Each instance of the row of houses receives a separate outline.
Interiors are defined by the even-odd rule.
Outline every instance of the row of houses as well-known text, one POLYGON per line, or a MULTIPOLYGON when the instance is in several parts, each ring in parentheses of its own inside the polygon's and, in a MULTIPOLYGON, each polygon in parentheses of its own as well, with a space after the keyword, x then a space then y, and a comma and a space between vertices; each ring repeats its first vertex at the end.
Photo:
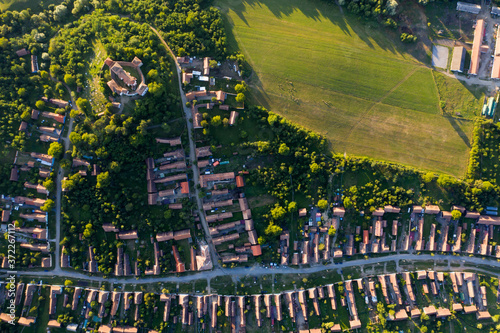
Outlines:
MULTIPOLYGON (((39 71, 38 60, 37 56, 33 54, 31 56, 31 73, 36 73, 39 71)), ((23 48, 16 51, 16 55, 19 57, 23 57, 30 54, 25 48, 23 48)))
MULTIPOLYGON (((162 158, 155 160, 151 158, 146 159, 147 172, 146 177, 147 182, 148 200, 148 205, 164 204, 168 204, 171 209, 182 209, 182 204, 177 202, 183 198, 189 197, 190 193, 189 185, 186 172, 187 169, 184 150, 182 148, 164 153, 162 158), (158 190, 157 186, 165 187, 163 190, 158 190), (157 162, 159 165, 155 166, 157 162)), ((157 138, 156 141, 159 143, 169 144, 172 148, 181 144, 180 138, 164 139, 157 138)))
MULTIPOLYGON (((171 240, 178 241, 187 240, 192 241, 191 229, 183 229, 185 230, 172 231, 159 233, 152 239, 154 258, 152 266, 143 271, 145 275, 160 275, 162 271, 160 261, 163 256, 168 255, 162 250, 160 250, 159 243, 171 241, 171 240)), ((142 272, 139 267, 138 261, 133 261, 130 258, 124 247, 117 248, 116 262, 114 272, 114 276, 140 276, 142 272), (135 265, 131 267, 131 262, 135 265)), ((191 263, 190 271, 195 271, 208 270, 212 268, 212 264, 207 244, 201 242, 196 250, 192 246, 190 247, 191 263)), ((138 240, 138 235, 137 231, 119 231, 113 224, 103 224, 102 228, 106 232, 112 232, 116 234, 116 239, 123 240, 138 240)), ((89 247, 88 261, 82 266, 87 268, 86 270, 91 273, 97 273, 99 269, 95 258, 96 254, 94 247, 89 247)), ((176 245, 172 245, 172 250, 171 254, 175 261, 175 273, 182 273, 186 271, 185 265, 181 259, 176 245)), ((61 259, 61 267, 69 267, 69 260, 65 252, 63 247, 61 259)), ((137 258, 141 257, 140 251, 137 251, 137 258)))
MULTIPOLYGON (((285 230, 280 237, 280 243, 281 265, 317 264, 326 260, 359 254, 364 255, 372 253, 386 253, 399 251, 407 251, 412 248, 417 251, 467 253, 500 258, 500 246, 492 244, 495 226, 500 225, 500 217, 480 214, 476 212, 466 211, 464 207, 458 206, 452 206, 452 210, 460 210, 464 217, 476 221, 476 227, 471 229, 471 233, 466 249, 462 250, 463 244, 461 238, 463 232, 467 230, 467 222, 461 223, 452 220, 452 215, 450 211, 441 211, 438 205, 428 205, 424 207, 416 205, 412 207, 412 221, 414 221, 414 232, 406 232, 407 227, 403 227, 396 214, 400 214, 400 208, 389 205, 372 211, 372 225, 363 230, 357 225, 351 234, 344 235, 347 241, 339 246, 334 246, 328 233, 330 225, 336 230, 343 227, 341 220, 345 214, 344 208, 340 207, 333 208, 333 218, 319 227, 314 226, 310 227, 306 226, 305 238, 301 241, 295 241, 291 248, 289 233, 285 230), (424 235, 424 215, 433 215, 440 224, 430 224, 430 231, 428 235, 424 235), (384 216, 397 218, 388 221, 384 216), (475 241, 477 232, 479 238, 477 244, 475 241), (438 225, 442 227, 438 233, 438 225), (401 227, 403 231, 399 233, 401 227)), ((300 209, 299 214, 306 215, 308 211, 300 209)))
MULTIPOLYGON (((221 312, 229 321, 233 331, 245 331, 247 325, 246 318, 249 313, 254 314, 257 326, 262 327, 265 317, 273 323, 283 321, 286 313, 292 322, 309 322, 310 316, 322 316, 319 303, 329 301, 332 311, 336 311, 340 305, 348 310, 348 329, 353 330, 363 328, 358 311, 374 312, 379 301, 395 310, 385 315, 388 321, 400 321, 418 318, 423 314, 436 319, 449 318, 453 313, 474 314, 477 321, 492 320, 491 315, 488 311, 487 287, 480 284, 480 279, 475 273, 461 272, 452 272, 418 271, 386 274, 351 280, 347 280, 342 283, 326 285, 271 294, 256 294, 248 296, 218 295, 161 294, 156 296, 163 305, 162 316, 163 321, 188 327, 198 323, 205 329, 217 330, 218 326, 217 320, 221 312), (428 294, 427 299, 433 298, 438 299, 442 293, 447 299, 443 302, 419 304, 417 293, 428 294), (356 298, 364 298, 367 309, 358 309, 360 302, 356 298), (179 315, 172 315, 172 307, 178 305, 180 309, 179 315), (377 296, 382 295, 383 300, 377 296)), ((90 305, 94 300, 98 305, 97 318, 119 319, 121 306, 126 314, 132 310, 134 321, 140 320, 139 310, 144 300, 144 292, 111 292, 97 289, 76 287, 73 291, 63 290, 62 286, 50 286, 49 313, 50 318, 54 318, 58 312, 56 306, 58 297, 64 297, 63 306, 75 311, 82 302, 88 305, 84 317, 88 319, 90 315, 90 305), (108 311, 105 305, 108 301, 112 304, 108 311)), ((23 305, 19 317, 18 324, 25 326, 33 326, 37 318, 27 316, 34 296, 40 287, 40 285, 19 283, 16 287, 15 306, 23 305)), ((138 332, 132 327, 127 328, 102 325, 97 332, 122 332, 123 328, 130 332, 138 332)), ((341 324, 337 321, 331 329, 332 333, 342 331, 341 324)), ((0 319, 7 321, 7 316, 1 314, 0 319)))
MULTIPOLYGON (((205 200, 203 207, 205 214, 206 221, 211 224, 209 231, 214 245, 218 246, 224 243, 231 243, 226 247, 225 245, 222 249, 221 259, 224 264, 239 263, 247 262, 250 254, 254 257, 260 256, 262 253, 261 247, 258 243, 258 237, 255 229, 251 211, 247 199, 241 190, 244 185, 243 173, 237 176, 233 173, 206 175, 200 175, 200 184, 205 187, 215 188, 211 193, 211 200, 205 200), (227 185, 232 183, 234 180, 238 190, 234 191, 238 201, 239 209, 242 214, 242 220, 227 222, 223 221, 233 217, 233 212, 227 211, 223 208, 233 206, 233 198, 228 189, 218 189, 221 184, 227 185), (235 246, 233 243, 240 238, 243 233, 247 234, 248 241, 240 246, 235 246)), ((201 157, 211 152, 204 150, 197 150, 197 156, 201 157)))

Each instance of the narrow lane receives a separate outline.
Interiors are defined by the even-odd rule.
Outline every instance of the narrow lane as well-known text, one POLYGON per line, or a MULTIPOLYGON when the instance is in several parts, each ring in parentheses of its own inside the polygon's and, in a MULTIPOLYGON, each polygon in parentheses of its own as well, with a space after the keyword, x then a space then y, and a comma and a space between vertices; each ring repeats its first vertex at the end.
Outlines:
POLYGON ((221 267, 218 260, 219 258, 211 237, 204 213, 201 208, 203 207, 200 196, 199 185, 199 170, 196 161, 197 161, 195 151, 196 147, 193 138, 194 134, 193 129, 191 109, 186 106, 186 99, 181 80, 182 75, 182 71, 175 55, 159 33, 154 27, 150 26, 151 30, 155 33, 171 55, 175 63, 182 106, 187 126, 190 149, 190 164, 193 171, 193 177, 196 201, 198 207, 197 211, 205 233, 205 238, 209 246, 212 262, 215 268, 219 268, 221 267))
MULTIPOLYGON (((57 170, 56 191, 56 230, 55 241, 54 268, 52 271, 52 273, 60 274, 62 271, 60 265, 60 252, 61 230, 61 213, 62 191, 62 181, 64 177, 64 171, 61 167, 57 170)), ((68 113, 67 117, 71 118, 69 119, 67 135, 61 138, 63 142, 64 148, 64 152, 69 151, 70 143, 69 136, 72 131, 73 127, 73 119, 68 113)), ((64 83, 63 84, 69 93, 71 100, 73 109, 77 111, 76 103, 72 96, 70 88, 64 83)))

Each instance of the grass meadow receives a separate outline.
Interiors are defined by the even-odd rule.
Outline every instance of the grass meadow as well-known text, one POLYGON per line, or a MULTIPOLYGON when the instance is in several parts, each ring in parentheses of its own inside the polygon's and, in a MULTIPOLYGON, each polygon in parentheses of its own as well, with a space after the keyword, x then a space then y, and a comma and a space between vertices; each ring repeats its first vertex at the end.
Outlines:
MULTIPOLYGON (((246 57, 254 71, 249 80, 252 87, 250 99, 259 104, 327 137, 333 151, 391 161, 463 177, 466 168, 473 124, 467 119, 457 119, 449 116, 451 108, 461 107, 460 102, 467 101, 472 109, 481 98, 477 92, 446 76, 436 84, 432 70, 407 53, 395 32, 387 30, 376 23, 351 16, 345 8, 318 0, 292 0, 284 2, 277 0, 216 0, 216 6, 223 11, 231 51, 240 50, 246 57), (453 93, 443 85, 454 83, 453 93), (443 113, 440 105, 445 105, 447 112, 443 113)), ((472 113, 467 106, 465 114, 472 113)))

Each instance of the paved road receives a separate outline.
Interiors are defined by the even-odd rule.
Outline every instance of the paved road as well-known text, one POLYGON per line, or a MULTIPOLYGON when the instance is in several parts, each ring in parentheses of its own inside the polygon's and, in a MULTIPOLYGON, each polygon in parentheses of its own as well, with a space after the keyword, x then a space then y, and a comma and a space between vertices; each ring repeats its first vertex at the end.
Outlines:
MULTIPOLYGON (((55 261, 54 268, 52 271, 53 274, 59 274, 63 273, 60 266, 60 251, 61 229, 61 212, 62 190, 62 180, 64 177, 64 170, 59 166, 56 183, 56 225, 55 248, 55 252, 54 259, 55 261)), ((69 150, 70 144, 69 136, 72 131, 73 127, 73 118, 70 118, 68 125, 68 130, 66 136, 62 138, 64 145, 64 149, 65 151, 69 150)), ((73 109, 77 109, 75 101, 71 95, 71 91, 69 87, 64 83, 63 84, 66 88, 71 96, 72 104, 73 109)))
MULTIPOLYGON (((18 271, 18 275, 25 276, 50 277, 57 276, 70 279, 85 280, 123 284, 146 284, 163 282, 184 283, 202 279, 209 279, 221 276, 231 275, 231 277, 258 276, 273 274, 308 274, 331 270, 353 267, 360 267, 360 271, 364 266, 396 261, 397 265, 397 270, 399 270, 399 260, 427 262, 431 268, 435 262, 446 260, 450 263, 454 263, 474 265, 488 265, 496 268, 500 268, 500 262, 476 257, 460 257, 449 255, 427 255, 404 254, 400 255, 394 254, 395 255, 385 257, 353 260, 338 264, 319 265, 306 268, 297 268, 281 267, 270 269, 260 266, 255 266, 247 268, 243 267, 239 267, 228 270, 222 269, 217 269, 210 271, 199 272, 190 275, 178 276, 142 278, 138 280, 134 277, 118 278, 112 277, 106 278, 95 276, 88 276, 79 272, 63 270, 59 275, 54 271, 41 271, 37 272, 23 271, 18 271)), ((448 264, 448 269, 440 266, 439 270, 455 270, 460 271, 464 269, 463 267, 453 267, 448 264)), ((490 274, 492 273, 481 269, 476 270, 490 274)))
POLYGON ((190 154, 189 156, 191 167, 193 171, 193 179, 195 186, 195 196, 198 208, 197 211, 204 229, 205 234, 205 238, 209 246, 211 257, 214 267, 220 267, 218 260, 218 255, 214 245, 209 231, 208 224, 206 221, 204 213, 201 209, 203 206, 199 193, 199 170, 196 163, 197 162, 195 151, 196 147, 193 138, 194 133, 193 132, 192 117, 191 110, 186 105, 187 100, 186 99, 181 80, 182 75, 182 71, 175 55, 159 33, 154 27, 150 26, 152 30, 158 37, 162 43, 170 53, 175 63, 177 74, 182 106, 184 113, 187 126, 190 149, 190 154))

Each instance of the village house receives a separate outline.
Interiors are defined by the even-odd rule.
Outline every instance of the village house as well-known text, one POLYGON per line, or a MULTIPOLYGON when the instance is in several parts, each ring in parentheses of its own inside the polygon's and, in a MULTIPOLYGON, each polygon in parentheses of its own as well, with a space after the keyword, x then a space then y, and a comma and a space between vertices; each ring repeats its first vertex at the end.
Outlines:
POLYGON ((480 63, 481 53, 485 52, 485 49, 483 49, 482 45, 485 27, 485 23, 483 19, 478 19, 476 22, 476 26, 474 32, 472 51, 470 64, 468 73, 471 75, 477 75, 479 70, 480 63))
POLYGON ((21 49, 16 51, 16 55, 19 57, 21 57, 25 56, 29 54, 29 51, 28 51, 24 48, 21 49))
POLYGON ((49 310, 49 315, 55 315, 56 313, 56 305, 57 301, 56 296, 61 294, 63 289, 62 286, 51 286, 50 291, 49 310))
MULTIPOLYGON (((41 100, 47 103, 50 103, 58 107, 59 108, 64 108, 68 106, 70 102, 59 99, 56 99, 44 97, 42 97, 41 100)), ((47 118, 51 118, 52 115, 57 115, 57 114, 49 112, 42 112, 42 116, 47 118)))
POLYGON ((32 54, 31 57, 31 73, 37 73, 39 70, 38 61, 37 56, 32 54))

